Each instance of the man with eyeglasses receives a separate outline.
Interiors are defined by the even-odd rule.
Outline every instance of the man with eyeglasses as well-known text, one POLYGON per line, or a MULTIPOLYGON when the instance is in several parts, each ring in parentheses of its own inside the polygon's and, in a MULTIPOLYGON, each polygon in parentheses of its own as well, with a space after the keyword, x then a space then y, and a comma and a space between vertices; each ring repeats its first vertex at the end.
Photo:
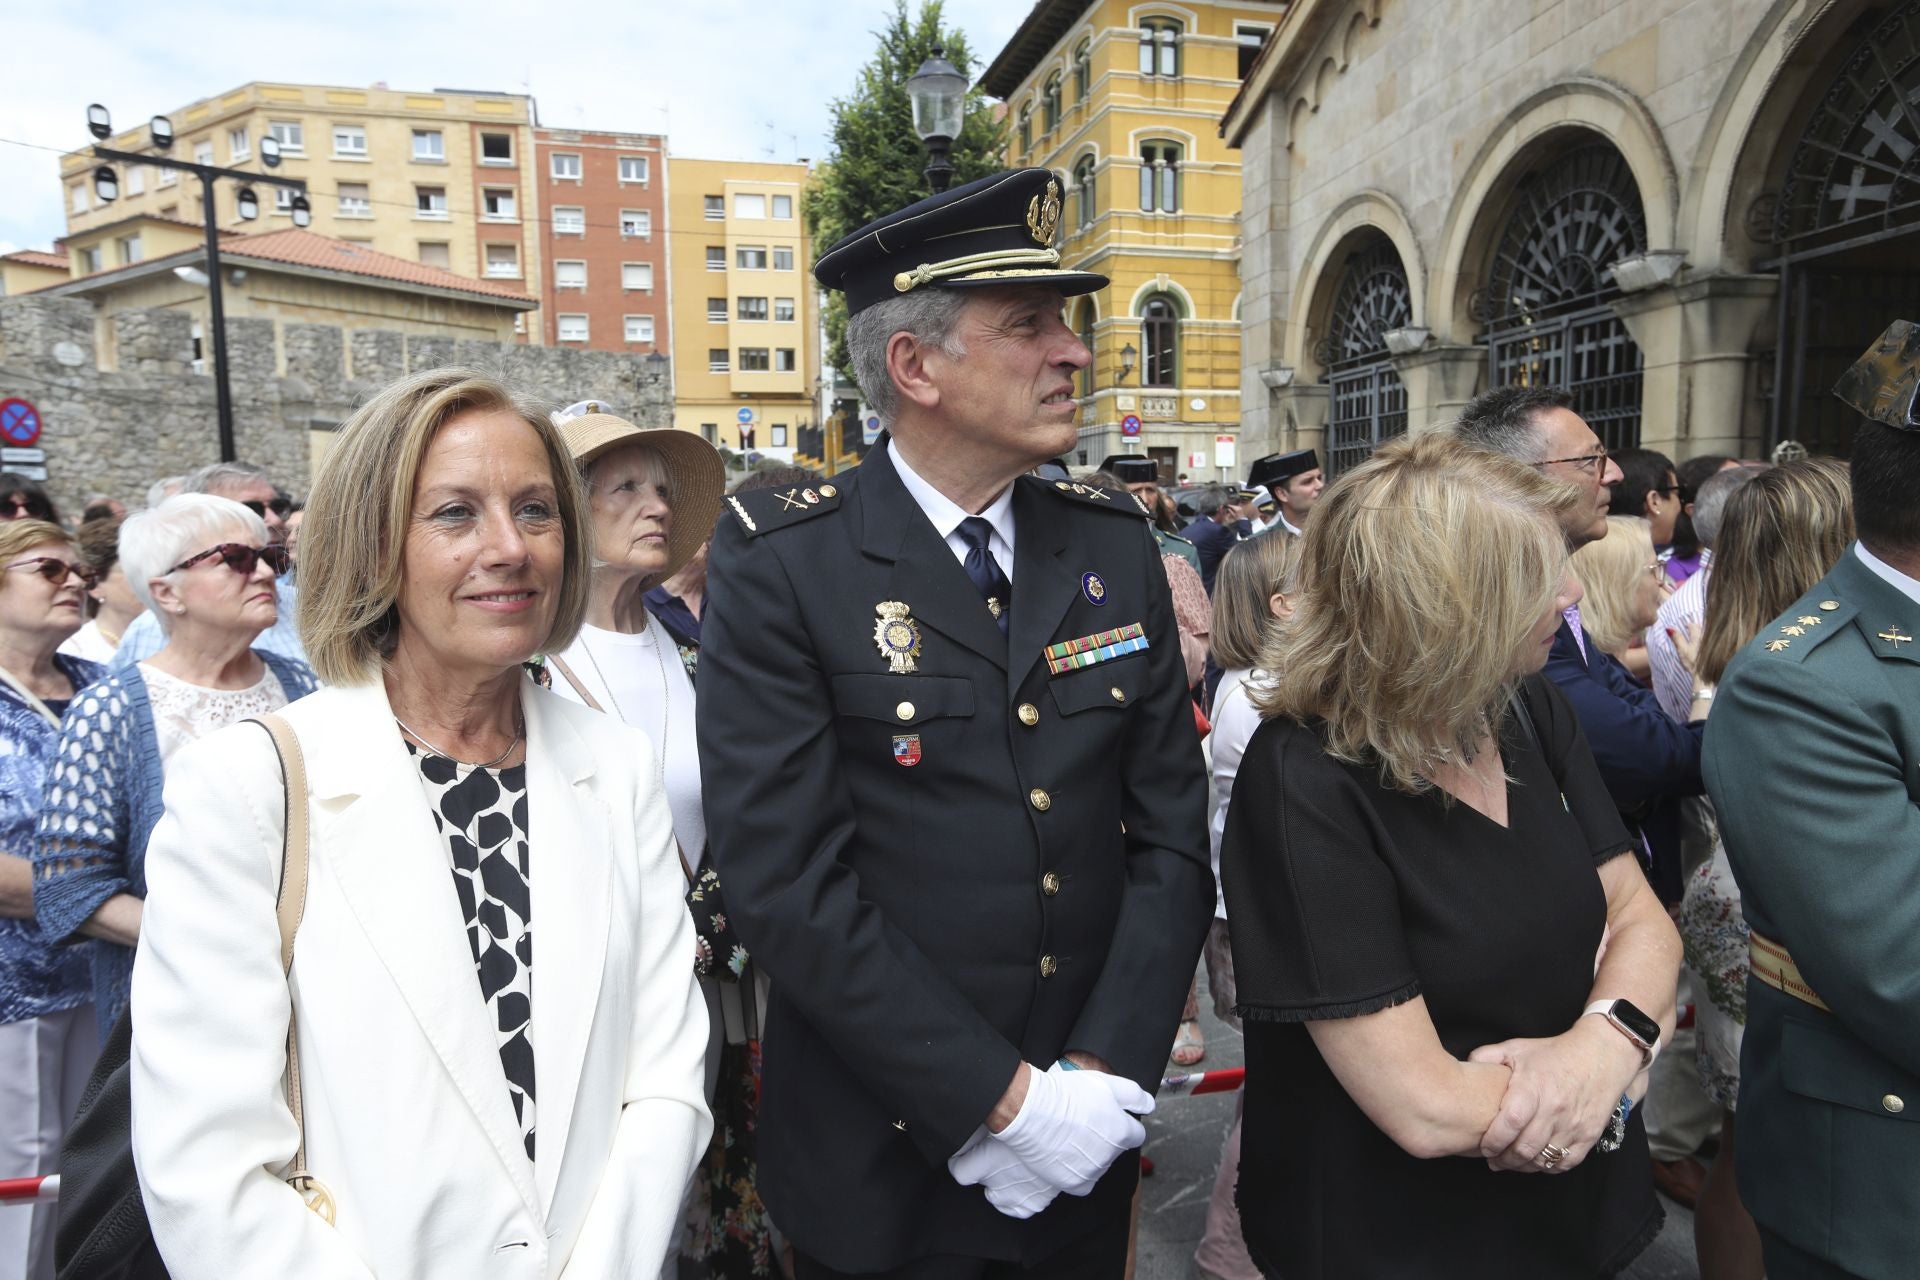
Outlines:
MULTIPOLYGON (((276 487, 263 469, 240 461, 209 464, 187 475, 181 483, 180 493, 204 493, 232 499, 261 516, 266 526, 270 543, 277 546, 285 544, 293 505, 289 497, 276 487)), ((274 584, 280 614, 274 626, 261 633, 254 647, 305 662, 306 655, 298 634, 296 620, 297 591, 290 579, 283 573, 274 584)), ((167 638, 149 610, 130 623, 109 665, 115 672, 144 660, 164 647, 167 638)))

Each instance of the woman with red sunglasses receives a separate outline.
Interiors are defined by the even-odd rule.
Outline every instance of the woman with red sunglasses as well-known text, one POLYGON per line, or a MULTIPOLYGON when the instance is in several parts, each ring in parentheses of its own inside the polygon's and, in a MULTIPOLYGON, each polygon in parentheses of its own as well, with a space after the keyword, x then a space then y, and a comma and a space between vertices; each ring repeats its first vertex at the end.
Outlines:
MULTIPOLYGON (((50 522, 24 519, 0 522, 0 1179, 57 1173, 63 1135, 98 1050, 86 953, 54 946, 35 926, 30 858, 34 834, 57 744, 61 715, 79 690, 106 674, 103 666, 56 650, 82 624, 84 593, 94 576, 69 536, 50 522)), ((56 1205, 0 1208, 0 1275, 52 1280, 56 1205)))
POLYGON ((279 709, 318 686, 308 665, 253 646, 260 633, 279 620, 274 580, 287 568, 285 548, 271 541, 261 516, 229 498, 185 493, 128 518, 120 533, 120 557, 128 582, 165 631, 168 643, 151 657, 116 672, 77 698, 62 730, 34 850, 34 900, 40 929, 54 943, 94 938, 93 995, 103 1040, 125 1008, 146 889, 144 863, 147 840, 162 811, 162 782, 166 763, 181 747, 231 723, 279 709))

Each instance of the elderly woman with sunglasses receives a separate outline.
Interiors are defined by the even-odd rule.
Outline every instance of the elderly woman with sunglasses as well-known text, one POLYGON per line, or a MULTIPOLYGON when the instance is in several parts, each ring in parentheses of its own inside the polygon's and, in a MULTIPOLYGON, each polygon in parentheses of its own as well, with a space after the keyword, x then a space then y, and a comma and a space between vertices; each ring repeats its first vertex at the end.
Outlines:
POLYGON ((204 494, 182 494, 128 518, 121 530, 120 557, 127 579, 167 635, 161 650, 90 688, 74 702, 63 724, 34 850, 34 901, 40 928, 52 942, 100 939, 93 956, 93 999, 103 1039, 125 1007, 146 892, 145 855, 148 838, 161 813, 165 765, 182 747, 226 725, 282 707, 318 687, 307 665, 253 645, 279 619, 274 580, 286 569, 286 550, 270 541, 262 519, 235 500, 204 494))
MULTIPOLYGON (((24 519, 0 522, 0 1179, 56 1173, 63 1132, 79 1101, 97 1046, 86 954, 49 945, 35 925, 30 858, 35 828, 64 710, 79 691, 105 674, 101 665, 57 652, 58 646, 81 625, 83 596, 95 577, 68 535, 50 522, 24 519)), ((0 1208, 0 1275, 52 1280, 55 1205, 0 1208)))

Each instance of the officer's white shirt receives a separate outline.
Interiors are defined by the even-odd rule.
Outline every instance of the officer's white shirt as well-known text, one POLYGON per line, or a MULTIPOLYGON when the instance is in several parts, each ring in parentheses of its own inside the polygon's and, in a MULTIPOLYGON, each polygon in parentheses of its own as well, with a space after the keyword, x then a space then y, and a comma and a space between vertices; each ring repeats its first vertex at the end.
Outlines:
POLYGON ((1876 557, 1862 543, 1855 541, 1854 550, 1859 560, 1874 573, 1916 603, 1920 603, 1920 581, 1904 573, 1876 557))
MULTIPOLYGON (((886 445, 892 462, 904 486, 963 566, 968 550, 967 542, 956 532, 960 523, 973 514, 960 507, 915 472, 898 451, 892 451, 890 439, 886 445)), ((994 529, 989 541, 989 549, 1010 584, 1014 568, 1015 523, 1012 500, 1014 486, 1009 484, 991 505, 978 514, 994 529)))

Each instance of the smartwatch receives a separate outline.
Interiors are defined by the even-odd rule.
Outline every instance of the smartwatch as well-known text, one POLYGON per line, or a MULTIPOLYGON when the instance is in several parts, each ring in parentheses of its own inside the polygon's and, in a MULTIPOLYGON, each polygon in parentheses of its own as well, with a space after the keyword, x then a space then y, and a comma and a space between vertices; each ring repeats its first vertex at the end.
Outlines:
POLYGON ((1643 1056, 1643 1068, 1650 1066, 1660 1047, 1660 1031, 1658 1023, 1629 1001, 1622 998, 1595 1001, 1583 1011, 1583 1016, 1597 1014, 1603 1016, 1615 1029, 1641 1049, 1643 1056))

